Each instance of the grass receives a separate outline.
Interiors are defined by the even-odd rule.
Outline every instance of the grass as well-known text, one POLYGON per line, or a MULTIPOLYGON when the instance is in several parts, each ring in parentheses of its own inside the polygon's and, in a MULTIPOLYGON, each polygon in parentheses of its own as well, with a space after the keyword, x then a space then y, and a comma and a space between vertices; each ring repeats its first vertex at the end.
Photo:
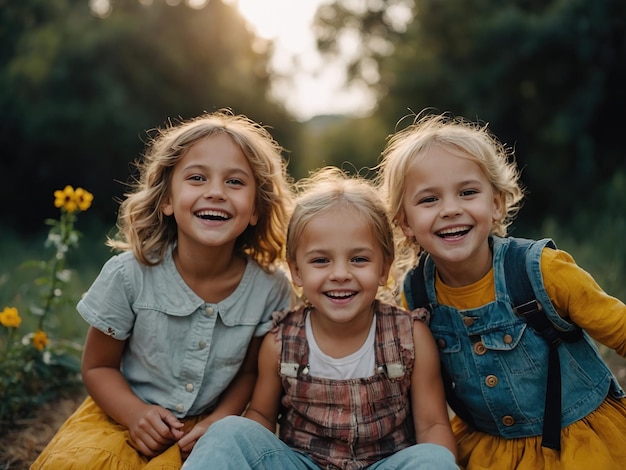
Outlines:
MULTIPOLYGON (((23 320, 20 331, 29 331, 34 329, 38 322, 38 318, 28 313, 30 303, 34 301, 36 291, 35 280, 42 273, 34 267, 25 265, 27 262, 48 260, 52 255, 52 250, 44 246, 48 230, 43 226, 41 233, 26 236, 22 236, 10 230, 3 230, 0 236, 0 310, 6 306, 17 307, 23 320)), ((69 300, 46 318, 45 328, 51 336, 82 343, 88 326, 79 316, 75 307, 82 294, 87 290, 99 272, 103 264, 112 254, 104 244, 106 233, 110 230, 98 222, 90 225, 77 227, 82 233, 79 246, 68 254, 66 265, 72 272, 72 279, 63 295, 69 300)))

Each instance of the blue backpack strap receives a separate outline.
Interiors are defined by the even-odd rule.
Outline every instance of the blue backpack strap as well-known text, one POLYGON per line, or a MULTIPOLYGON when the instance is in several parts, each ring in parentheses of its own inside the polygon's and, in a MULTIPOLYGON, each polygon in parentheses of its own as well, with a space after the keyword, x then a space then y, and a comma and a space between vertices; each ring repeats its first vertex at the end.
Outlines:
MULTIPOLYGON (((539 243, 548 248, 556 249, 554 242, 548 239, 538 241, 516 238, 509 238, 504 261, 504 269, 508 294, 512 301, 514 312, 526 321, 533 331, 540 336, 548 343, 549 349, 547 386, 544 407, 544 414, 542 446, 560 451, 561 413, 561 378, 558 348, 561 341, 574 342, 582 339, 582 332, 579 328, 569 332, 558 330, 548 318, 543 308, 536 298, 526 268, 528 251, 534 243, 539 243)), ((529 261, 540 263, 540 257, 536 260, 529 261)))
MULTIPOLYGON (((419 257, 418 264, 407 273, 408 280, 404 284, 406 289, 410 289, 409 293, 405 292, 409 309, 413 310, 421 307, 426 308, 432 315, 432 305, 429 301, 425 285, 424 269, 428 255, 426 252, 422 252, 419 257)), ((464 421, 471 426, 475 427, 473 419, 471 415, 465 406, 455 392, 455 383, 445 369, 441 366, 441 374, 447 403, 454 412, 464 421)))
MULTIPOLYGON (((510 237, 504 260, 504 268, 507 290, 512 302, 514 312, 528 323, 535 333, 539 335, 549 343, 558 345, 561 341, 576 342, 582 338, 582 331, 578 328, 571 331, 563 331, 556 328, 546 315, 534 292, 526 269, 528 252, 533 244, 537 243, 547 248, 556 249, 555 243, 550 238, 537 241, 510 237)), ((540 258, 535 261, 540 264, 540 258)))
POLYGON ((409 283, 405 282, 405 287, 410 287, 410 291, 405 294, 409 309, 411 310, 422 307, 427 308, 432 313, 426 290, 424 272, 427 255, 427 253, 423 252, 419 256, 417 265, 407 273, 407 277, 409 277, 409 283))

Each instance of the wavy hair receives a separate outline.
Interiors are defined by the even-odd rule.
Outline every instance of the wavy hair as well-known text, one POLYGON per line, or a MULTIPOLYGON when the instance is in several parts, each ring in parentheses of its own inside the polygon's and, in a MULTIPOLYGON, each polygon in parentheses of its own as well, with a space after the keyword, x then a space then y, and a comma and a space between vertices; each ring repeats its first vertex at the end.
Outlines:
POLYGON ((513 221, 521 206, 524 194, 519 180, 520 175, 517 169, 512 149, 508 148, 491 133, 487 125, 471 122, 461 117, 454 117, 447 113, 439 114, 423 114, 415 116, 412 124, 392 135, 381 155, 381 160, 377 167, 378 172, 377 185, 382 189, 396 237, 398 247, 405 253, 409 251, 413 253, 413 260, 421 249, 415 239, 405 237, 400 228, 399 223, 405 215, 402 203, 406 187, 406 178, 413 165, 425 156, 433 146, 443 147, 456 156, 469 159, 476 163, 489 180, 495 192, 502 195, 503 203, 503 216, 492 223, 491 234, 506 236, 508 227, 513 221))
POLYGON ((117 250, 126 251, 131 250, 142 264, 152 266, 160 263, 168 247, 177 241, 177 225, 175 219, 164 215, 161 208, 167 197, 174 167, 185 155, 189 148, 202 139, 220 133, 226 133, 241 150, 248 161, 254 175, 257 191, 255 202, 260 221, 254 226, 250 226, 236 239, 235 250, 253 258, 266 270, 284 259, 287 223, 292 209, 294 195, 291 178, 287 174, 285 162, 282 157, 283 148, 274 140, 266 128, 242 115, 236 115, 226 108, 218 111, 175 124, 169 123, 164 129, 158 129, 148 143, 142 159, 134 162, 139 175, 130 185, 131 189, 120 204, 116 237, 107 239, 107 245, 117 250))

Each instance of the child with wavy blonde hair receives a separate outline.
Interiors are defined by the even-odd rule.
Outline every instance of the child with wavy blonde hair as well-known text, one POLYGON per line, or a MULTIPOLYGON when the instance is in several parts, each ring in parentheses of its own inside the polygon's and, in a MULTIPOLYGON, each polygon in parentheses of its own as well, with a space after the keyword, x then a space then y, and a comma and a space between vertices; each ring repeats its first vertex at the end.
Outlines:
POLYGON ((460 465, 467 470, 490 469, 560 469, 583 468, 622 469, 626 460, 626 400, 624 392, 596 349, 592 338, 626 356, 626 304, 604 292, 590 275, 548 239, 536 241, 507 236, 507 229, 520 207, 523 195, 513 155, 485 126, 445 114, 423 115, 390 138, 379 166, 379 184, 385 194, 401 248, 412 247, 411 264, 418 263, 407 272, 403 282, 403 300, 410 309, 426 306, 431 310, 430 327, 437 344, 449 403, 457 414, 451 423, 457 439, 460 465))
POLYGON ((77 308, 82 317, 90 324, 84 348, 82 370, 83 380, 89 396, 77 411, 68 419, 31 468, 36 469, 179 469, 200 436, 216 421, 225 416, 242 413, 250 399, 257 373, 257 356, 263 335, 270 329, 272 312, 290 307, 295 296, 287 275, 277 267, 284 262, 286 226, 293 202, 293 191, 279 147, 266 129, 246 117, 224 110, 179 123, 158 131, 139 165, 139 177, 119 209, 118 236, 107 243, 122 252, 109 259, 77 308))

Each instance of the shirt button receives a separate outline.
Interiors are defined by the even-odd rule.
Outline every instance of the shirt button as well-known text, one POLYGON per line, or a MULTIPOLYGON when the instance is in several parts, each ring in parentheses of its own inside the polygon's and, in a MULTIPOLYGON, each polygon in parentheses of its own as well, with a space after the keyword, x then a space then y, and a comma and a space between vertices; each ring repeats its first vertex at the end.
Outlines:
POLYGON ((202 340, 200 341, 199 341, 198 345, 200 349, 204 349, 207 345, 206 341, 202 340))
POLYGON ((487 350, 483 343, 479 341, 480 342, 475 343, 473 347, 474 353, 478 355, 482 355, 486 353, 487 350))
POLYGON ((503 416, 501 422, 506 426, 512 426, 514 423, 515 425, 515 420, 512 416, 508 415, 504 415, 506 416, 503 416))
POLYGON ((205 314, 206 316, 210 316, 214 313, 214 309, 211 307, 207 307, 205 310, 205 314))
POLYGON ((485 384, 489 387, 495 387, 498 383, 498 378, 494 375, 488 375, 485 380, 485 384))
POLYGON ((512 336, 509 334, 505 334, 503 338, 504 343, 509 344, 511 344, 513 340, 512 336))
POLYGON ((181 405, 180 403, 176 405, 176 410, 181 413, 184 411, 184 407, 182 403, 181 405))
POLYGON ((191 383, 187 383, 185 387, 185 390, 188 392, 192 392, 194 389, 194 385, 191 383))
POLYGON ((463 318, 463 322, 466 326, 470 326, 473 325, 474 321, 475 320, 471 317, 465 317, 463 318))

